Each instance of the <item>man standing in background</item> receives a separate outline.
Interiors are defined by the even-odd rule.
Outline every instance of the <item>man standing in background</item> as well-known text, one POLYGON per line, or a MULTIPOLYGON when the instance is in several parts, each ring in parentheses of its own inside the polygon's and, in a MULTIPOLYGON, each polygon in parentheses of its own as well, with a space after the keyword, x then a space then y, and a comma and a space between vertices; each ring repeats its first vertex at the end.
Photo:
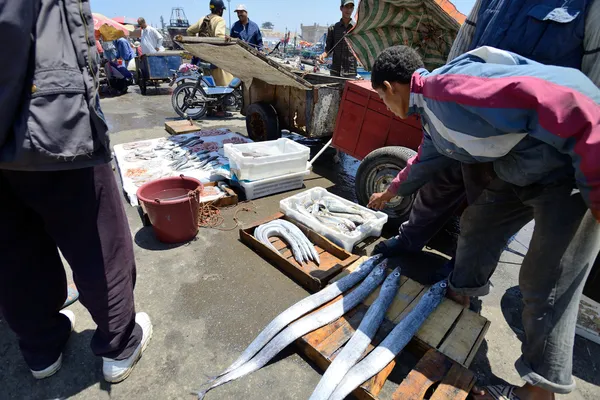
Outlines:
POLYGON ((346 34, 354 27, 352 20, 352 16, 355 4, 353 0, 342 0, 340 10, 342 13, 342 17, 340 21, 334 25, 329 27, 326 42, 325 52, 320 55, 318 59, 321 63, 325 63, 325 58, 332 54, 333 60, 329 75, 334 76, 350 78, 356 78, 357 74, 357 61, 345 39, 346 34))
POLYGON ((138 18, 138 24, 142 30, 141 39, 142 54, 152 54, 157 52, 161 52, 165 50, 162 45, 164 37, 153 27, 148 25, 143 17, 138 18))
MULTIPOLYGON (((222 16, 223 12, 226 8, 222 0, 211 0, 209 6, 211 13, 187 29, 188 36, 226 38, 226 24, 224 19, 222 16)), ((214 79, 217 86, 228 86, 233 78, 231 74, 219 68, 211 69, 211 74, 214 79)))
POLYGON ((259 51, 263 51, 263 42, 261 32, 257 24, 248 19, 248 13, 245 5, 241 4, 235 9, 239 20, 234 24, 231 29, 230 37, 234 39, 240 39, 259 51))

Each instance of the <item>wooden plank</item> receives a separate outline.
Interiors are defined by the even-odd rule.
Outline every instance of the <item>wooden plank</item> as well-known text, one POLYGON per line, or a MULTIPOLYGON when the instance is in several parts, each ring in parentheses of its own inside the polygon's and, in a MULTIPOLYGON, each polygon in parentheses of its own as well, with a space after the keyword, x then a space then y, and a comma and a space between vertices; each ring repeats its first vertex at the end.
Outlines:
POLYGON ((422 400, 431 386, 442 379, 451 368, 452 364, 440 353, 434 350, 430 350, 417 364, 413 370, 408 375, 394 393, 392 397, 393 400, 422 400))
POLYGON ((169 134, 173 135, 177 135, 191 133, 200 131, 201 127, 197 123, 186 120, 178 120, 174 121, 165 121, 165 129, 169 134))
POLYGON ((479 336, 473 345, 473 346, 467 358, 463 364, 468 368, 471 364, 478 351, 480 346, 483 341, 491 323, 490 321, 486 320, 485 323, 484 327, 481 331, 481 332, 479 336))
MULTIPOLYGON (((358 310, 355 308, 337 320, 327 325, 305 335, 298 340, 307 344, 316 349, 318 348, 320 344, 324 341, 339 328, 344 325, 346 319, 352 317, 358 310)), ((319 354, 323 356, 320 352, 319 354)), ((328 303, 327 305, 332 304, 328 303)))
POLYGON ((469 394, 475 383, 476 379, 474 373, 463 367, 453 362, 453 365, 431 397, 430 400, 465 400, 469 394))
POLYGON ((455 361, 461 364, 465 364, 475 345, 477 345, 478 339, 482 337, 482 332, 485 333, 487 322, 484 318, 464 308, 454 327, 450 333, 439 347, 439 351, 443 353, 455 361))
POLYGON ((386 315, 388 319, 392 321, 396 321, 398 317, 414 300, 424 290, 424 286, 412 280, 407 280, 400 288, 389 309, 386 315))
POLYGON ((462 312, 463 307, 457 303, 449 299, 444 299, 440 305, 423 324, 417 333, 417 337, 432 347, 437 348, 447 333, 454 324, 456 320, 462 312))
POLYGON ((270 237, 270 241, 274 246, 277 250, 282 250, 287 248, 288 247, 287 243, 276 237, 272 237, 271 239, 270 237))
POLYGON ((393 321, 396 325, 398 323, 406 317, 416 306, 421 300, 427 291, 424 287, 418 294, 410 303, 397 317, 393 319, 393 321))
POLYGON ((334 354, 348 342, 360 324, 367 311, 367 307, 361 307, 350 317, 346 318, 341 326, 317 346, 317 350, 330 360, 334 360, 334 354))

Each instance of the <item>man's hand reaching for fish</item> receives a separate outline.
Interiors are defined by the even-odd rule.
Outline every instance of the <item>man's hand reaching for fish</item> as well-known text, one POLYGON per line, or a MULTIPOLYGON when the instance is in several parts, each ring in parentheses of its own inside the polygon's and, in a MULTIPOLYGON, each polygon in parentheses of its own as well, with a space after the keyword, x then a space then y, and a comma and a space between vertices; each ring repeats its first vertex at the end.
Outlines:
POLYGON ((374 193, 370 198, 369 202, 368 207, 375 210, 383 210, 388 202, 390 202, 396 195, 388 191, 380 193, 374 193))

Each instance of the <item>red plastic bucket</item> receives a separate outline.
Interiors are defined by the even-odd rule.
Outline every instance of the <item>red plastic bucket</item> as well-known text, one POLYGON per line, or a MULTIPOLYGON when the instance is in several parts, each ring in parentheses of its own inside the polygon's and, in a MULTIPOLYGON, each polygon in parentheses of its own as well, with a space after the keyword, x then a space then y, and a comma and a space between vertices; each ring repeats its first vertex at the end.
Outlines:
POLYGON ((182 176, 165 178, 149 182, 140 187, 137 192, 137 199, 143 204, 158 240, 164 243, 180 243, 192 240, 198 233, 199 192, 203 189, 202 183, 196 179, 182 176))

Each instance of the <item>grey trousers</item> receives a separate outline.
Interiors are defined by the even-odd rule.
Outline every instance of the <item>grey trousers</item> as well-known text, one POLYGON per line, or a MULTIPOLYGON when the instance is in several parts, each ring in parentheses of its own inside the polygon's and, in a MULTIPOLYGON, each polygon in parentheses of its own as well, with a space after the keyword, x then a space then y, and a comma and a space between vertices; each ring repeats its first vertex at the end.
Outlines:
POLYGON ((461 220, 461 235, 459 239, 454 270, 449 279, 451 288, 460 295, 481 296, 488 294, 490 286, 489 280, 496 268, 502 252, 508 240, 533 218, 535 226, 529 249, 520 269, 519 284, 523 296, 524 308, 522 318, 526 337, 522 347, 522 356, 516 363, 517 370, 525 381, 556 393, 568 393, 574 389, 575 383, 572 377, 572 361, 576 322, 581 294, 591 267, 600 249, 600 225, 592 216, 579 192, 573 189, 573 182, 569 180, 549 185, 534 185, 518 187, 496 178, 483 192, 479 198, 466 209, 461 220))

